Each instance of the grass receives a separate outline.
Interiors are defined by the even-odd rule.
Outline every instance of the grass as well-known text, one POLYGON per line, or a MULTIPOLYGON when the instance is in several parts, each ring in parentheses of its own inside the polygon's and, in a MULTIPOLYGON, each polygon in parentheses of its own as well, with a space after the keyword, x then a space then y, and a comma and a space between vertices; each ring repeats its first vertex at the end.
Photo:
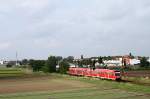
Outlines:
POLYGON ((0 99, 71 99, 69 98, 74 99, 92 99, 90 98, 95 99, 125 99, 123 98, 132 99, 141 99, 141 98, 145 99, 149 99, 149 97, 148 97, 143 94, 141 94, 133 92, 129 92, 117 89, 107 89, 91 88, 86 88, 88 89, 82 88, 84 89, 72 90, 68 90, 52 92, 50 91, 44 92, 24 93, 12 94, 6 95, 2 95, 1 94, 0 99))
POLYGON ((6 77, 19 76, 21 76, 25 74, 24 70, 23 69, 13 68, 0 68, 0 76, 1 78, 4 77, 2 78, 6 77))
MULTIPOLYGON (((101 90, 97 88, 89 88, 87 89, 70 90, 62 91, 52 92, 49 91, 49 92, 32 93, 22 94, 14 94, 5 96, 3 95, 0 96, 3 99, 71 99, 69 98, 76 99, 80 99, 78 98, 85 99, 100 99, 98 98, 105 99, 109 99, 124 98, 129 97, 127 98, 129 99, 133 99, 133 95, 134 96, 138 94, 134 93, 128 93, 124 91, 116 90, 118 89, 105 90, 101 90), (132 97, 132 98, 128 98, 130 97, 132 97)), ((144 98, 147 99, 149 98, 144 98)))
POLYGON ((119 89, 127 91, 137 92, 146 93, 150 94, 150 86, 140 85, 128 82, 119 82, 108 80, 102 80, 95 78, 91 78, 77 77, 72 77, 67 79, 72 79, 81 81, 86 82, 93 84, 95 84, 96 87, 104 88, 119 89))
POLYGON ((135 83, 136 84, 150 85, 150 78, 148 77, 122 77, 123 80, 127 80, 135 83))
MULTIPOLYGON (((51 74, 49 79, 39 79, 39 84, 40 82, 44 84, 46 82, 50 84, 53 84, 52 87, 56 86, 60 87, 60 83, 63 88, 59 88, 55 90, 51 89, 46 91, 47 90, 40 91, 36 90, 36 91, 23 92, 11 93, 0 94, 0 99, 71 99, 95 99, 149 99, 150 95, 150 86, 140 85, 129 83, 118 82, 114 81, 106 80, 101 80, 96 78, 80 77, 71 76, 65 75, 55 74, 51 74)), ((35 79, 34 81, 30 81, 30 84, 31 83, 35 84, 38 83, 35 79)), ((25 84, 28 83, 29 81, 25 81, 24 85, 25 84)), ((7 84, 3 84, 6 86, 7 86, 7 84)), ((23 83, 23 81, 20 82, 23 83)))

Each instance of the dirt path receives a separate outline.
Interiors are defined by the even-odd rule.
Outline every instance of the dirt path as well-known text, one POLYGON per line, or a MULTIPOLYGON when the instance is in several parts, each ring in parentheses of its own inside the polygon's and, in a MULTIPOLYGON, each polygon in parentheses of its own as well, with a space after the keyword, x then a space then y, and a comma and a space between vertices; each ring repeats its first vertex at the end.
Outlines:
POLYGON ((45 91, 49 90, 53 91, 58 90, 71 89, 87 87, 92 86, 91 84, 90 86, 90 84, 78 81, 68 80, 56 78, 52 78, 47 76, 48 77, 33 77, 25 78, 9 79, 0 79, 0 94, 5 93, 9 93, 24 92, 28 92, 41 91, 45 91))

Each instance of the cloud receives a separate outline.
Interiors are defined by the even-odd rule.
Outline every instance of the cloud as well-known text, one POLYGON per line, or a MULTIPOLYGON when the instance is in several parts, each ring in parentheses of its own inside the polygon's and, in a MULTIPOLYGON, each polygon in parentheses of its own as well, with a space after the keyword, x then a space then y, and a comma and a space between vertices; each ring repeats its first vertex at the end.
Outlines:
POLYGON ((5 42, 4 43, 0 43, 0 50, 4 50, 10 48, 11 47, 11 43, 5 42))
POLYGON ((59 48, 62 46, 61 42, 60 42, 56 39, 49 37, 45 38, 38 38, 34 40, 34 42, 35 46, 40 47, 52 49, 59 48))
MULTIPOLYGON (((33 57, 40 58, 49 56, 51 54, 66 56, 71 55, 80 56, 80 54, 84 54, 88 56, 111 55, 126 54, 132 52, 136 55, 143 55, 150 56, 149 51, 150 47, 146 45, 150 44, 150 32, 149 34, 150 28, 149 29, 150 23, 150 1, 148 0, 91 0, 37 0, 19 0, 2 0, 0 3, 0 34, 1 32, 0 41, 1 43, 6 42, 10 42, 13 44, 12 49, 14 51, 18 49, 22 55, 21 57, 33 57)), ((10 53, 13 51, 6 50, 10 53)), ((4 52, 0 51, 0 54, 4 52)))

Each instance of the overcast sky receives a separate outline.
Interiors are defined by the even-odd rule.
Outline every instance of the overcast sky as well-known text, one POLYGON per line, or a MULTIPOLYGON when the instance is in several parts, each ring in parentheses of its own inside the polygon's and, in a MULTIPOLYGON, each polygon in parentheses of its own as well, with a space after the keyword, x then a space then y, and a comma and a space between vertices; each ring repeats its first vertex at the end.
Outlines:
POLYGON ((71 55, 78 57, 82 54, 88 57, 93 56, 122 55, 127 54, 130 52, 134 55, 150 56, 150 0, 0 0, 0 59, 15 59, 15 54, 17 50, 19 59, 27 58, 46 59, 50 55, 59 55, 65 57, 71 55))

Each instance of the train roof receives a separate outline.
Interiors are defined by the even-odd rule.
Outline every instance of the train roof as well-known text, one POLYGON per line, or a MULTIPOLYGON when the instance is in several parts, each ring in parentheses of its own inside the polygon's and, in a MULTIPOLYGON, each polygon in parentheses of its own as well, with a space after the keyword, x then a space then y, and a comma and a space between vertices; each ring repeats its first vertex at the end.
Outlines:
MULTIPOLYGON (((115 70, 105 69, 94 69, 97 71, 104 71, 117 72, 121 72, 119 70, 115 70)), ((87 69, 91 69, 92 68, 88 68, 76 67, 72 67, 69 69, 85 69, 83 70, 87 69)))

